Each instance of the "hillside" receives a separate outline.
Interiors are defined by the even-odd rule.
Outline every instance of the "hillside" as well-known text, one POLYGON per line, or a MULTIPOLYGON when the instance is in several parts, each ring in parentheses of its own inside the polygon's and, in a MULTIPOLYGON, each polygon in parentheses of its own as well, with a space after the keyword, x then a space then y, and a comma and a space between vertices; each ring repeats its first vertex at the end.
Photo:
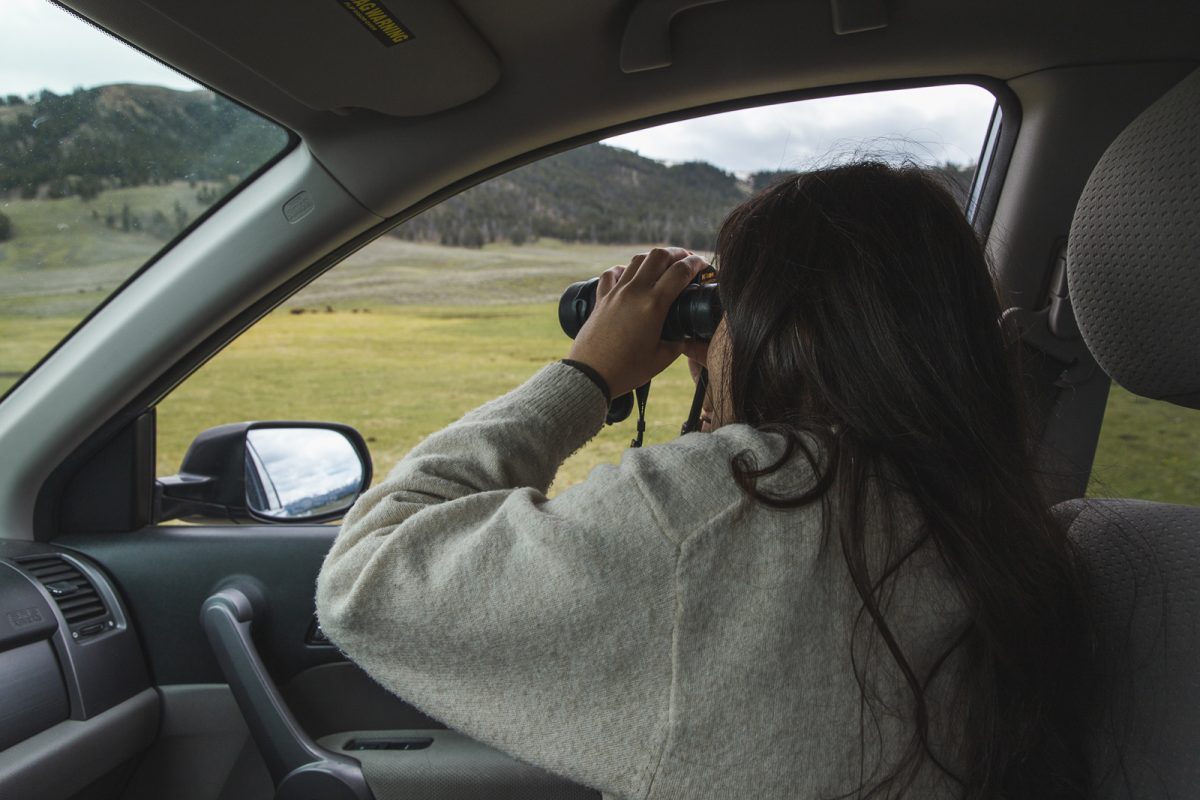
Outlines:
POLYGON ((669 241, 697 248, 708 248, 717 225, 730 208, 745 197, 749 188, 734 176, 704 162, 669 166, 614 147, 595 143, 537 162, 468 190, 408 222, 393 233, 403 238, 470 247, 505 239, 518 244, 539 237, 594 243, 619 243, 669 241))
MULTIPOLYGON (((595 143, 534 163, 467 190, 396 228, 392 234, 411 241, 429 241, 454 246, 477 247, 504 239, 518 245, 541 237, 593 244, 668 242, 699 250, 711 250, 721 221, 733 206, 790 173, 761 171, 742 179, 701 161, 669 166, 616 147, 595 143)), ((947 164, 937 169, 960 198, 965 197, 975 167, 947 164)))
MULTIPOLYGON (((0 200, 43 202, 76 197, 88 205, 83 222, 121 234, 149 234, 160 241, 167 240, 238 181, 285 146, 285 132, 207 91, 184 92, 158 87, 116 84, 59 95, 46 91, 34 98, 0 98, 0 200), (149 205, 131 205, 118 195, 138 187, 172 187, 159 205, 148 197, 149 205)), ((594 244, 672 242, 700 250, 712 249, 718 226, 730 208, 784 173, 764 172, 740 177, 701 161, 669 165, 614 147, 595 143, 537 162, 468 190, 398 227, 391 234, 406 240, 472 248, 503 241, 519 245, 542 238, 594 244)), ((19 216, 38 222, 36 209, 9 207, 8 218, 0 211, 0 241, 29 235, 31 228, 19 216)), ((947 164, 940 168, 951 184, 964 188, 974 169, 947 164)))
POLYGON ((222 181, 241 178, 271 158, 287 143, 286 132, 206 90, 187 92, 151 86, 115 84, 58 95, 45 90, 32 100, 9 97, 0 108, 0 196, 16 193, 23 198, 80 196, 87 200, 105 189, 165 183, 175 180, 198 181, 222 181))

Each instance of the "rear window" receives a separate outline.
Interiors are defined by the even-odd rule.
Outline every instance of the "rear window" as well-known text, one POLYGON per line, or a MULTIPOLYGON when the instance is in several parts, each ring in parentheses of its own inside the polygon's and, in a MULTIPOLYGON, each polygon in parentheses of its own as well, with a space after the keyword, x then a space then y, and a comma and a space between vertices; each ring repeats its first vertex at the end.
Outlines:
POLYGON ((220 202, 223 197, 288 146, 288 132, 186 78, 56 6, 42 0, 5 0, 0 36, 0 396, 6 392, 86 316, 177 235, 220 202))
POLYGON ((1172 404, 1135 395, 1114 383, 1111 387, 1088 489, 1089 496, 1135 498, 1169 503, 1194 504, 1200 502, 1200 415, 1197 411, 1172 404))

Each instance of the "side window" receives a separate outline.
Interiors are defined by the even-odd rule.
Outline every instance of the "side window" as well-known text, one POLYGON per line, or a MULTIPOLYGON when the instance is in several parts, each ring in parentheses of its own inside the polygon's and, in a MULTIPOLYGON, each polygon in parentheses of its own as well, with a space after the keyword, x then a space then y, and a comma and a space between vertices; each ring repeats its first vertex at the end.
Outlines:
POLYGON ((1194 504, 1200 501, 1200 412, 1165 402, 1137 396, 1113 383, 1110 392, 1088 490, 1090 496, 1125 497, 1171 503, 1194 504))
MULTIPOLYGON (((566 354, 569 342, 558 326, 556 307, 564 289, 657 244, 678 244, 708 255, 722 219, 733 207, 782 173, 861 155, 913 160, 942 173, 965 199, 994 106, 994 97, 976 86, 947 86, 806 101, 728 113, 631 133, 545 159, 481 184, 414 218, 351 257, 269 315, 181 385, 159 405, 158 474, 174 474, 191 439, 206 428, 233 421, 298 419, 341 422, 356 427, 366 438, 380 477, 419 440, 528 378, 539 367, 566 354)), ((647 409, 648 445, 676 437, 692 400, 692 381, 682 360, 654 382, 647 409)), ((554 490, 579 482, 597 463, 617 461, 633 435, 632 421, 609 427, 561 469, 554 490)))

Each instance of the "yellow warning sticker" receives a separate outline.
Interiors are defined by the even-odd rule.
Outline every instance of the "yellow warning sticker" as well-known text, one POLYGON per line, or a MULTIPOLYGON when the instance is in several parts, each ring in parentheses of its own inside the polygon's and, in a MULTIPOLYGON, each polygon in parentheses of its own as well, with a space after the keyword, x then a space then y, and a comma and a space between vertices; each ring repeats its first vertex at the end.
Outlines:
POLYGON ((384 4, 375 0, 337 0, 338 4, 347 11, 356 19, 381 43, 389 47, 412 40, 414 36, 410 29, 400 23, 384 4))

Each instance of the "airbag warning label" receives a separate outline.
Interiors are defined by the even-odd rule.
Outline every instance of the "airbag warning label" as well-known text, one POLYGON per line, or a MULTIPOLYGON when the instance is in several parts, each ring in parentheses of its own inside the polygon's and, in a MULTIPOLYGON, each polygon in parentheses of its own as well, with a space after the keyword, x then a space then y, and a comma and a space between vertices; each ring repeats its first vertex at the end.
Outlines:
POLYGON ((367 30, 385 46, 390 47, 414 39, 412 32, 398 21, 384 4, 375 0, 336 0, 338 4, 354 17, 367 30))

